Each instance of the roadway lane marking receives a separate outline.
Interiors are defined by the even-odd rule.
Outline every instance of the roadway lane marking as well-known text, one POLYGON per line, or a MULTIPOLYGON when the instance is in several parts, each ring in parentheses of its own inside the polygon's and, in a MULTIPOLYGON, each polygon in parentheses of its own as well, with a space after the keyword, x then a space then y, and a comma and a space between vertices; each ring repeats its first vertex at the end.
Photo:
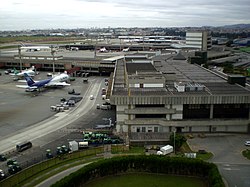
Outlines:
POLYGON ((223 170, 230 171, 237 171, 241 169, 237 168, 223 168, 223 170))

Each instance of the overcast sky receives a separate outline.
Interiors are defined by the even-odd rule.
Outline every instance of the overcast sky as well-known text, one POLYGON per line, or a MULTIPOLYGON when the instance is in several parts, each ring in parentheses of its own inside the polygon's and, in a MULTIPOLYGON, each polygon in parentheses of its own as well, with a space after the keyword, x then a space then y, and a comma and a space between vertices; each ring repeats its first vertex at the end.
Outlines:
POLYGON ((208 26, 219 26, 242 23, 250 23, 250 0, 164 0, 5 0, 0 2, 0 30, 44 29, 69 28, 112 27, 153 27, 208 26))

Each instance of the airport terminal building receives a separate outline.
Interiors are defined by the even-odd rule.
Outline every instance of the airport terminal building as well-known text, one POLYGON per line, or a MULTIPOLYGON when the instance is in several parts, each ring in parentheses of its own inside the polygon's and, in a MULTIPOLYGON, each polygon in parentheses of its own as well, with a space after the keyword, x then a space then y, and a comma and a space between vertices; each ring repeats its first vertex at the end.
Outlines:
POLYGON ((118 61, 114 71, 111 95, 111 103, 116 106, 117 123, 116 128, 117 133, 127 134, 131 138, 137 134, 154 134, 159 137, 164 136, 174 131, 191 133, 196 132, 209 132, 213 133, 220 132, 250 132, 250 91, 249 87, 226 80, 209 70, 195 64, 191 64, 187 62, 187 56, 180 54, 159 55, 146 62, 142 60, 137 61, 124 58, 118 61))

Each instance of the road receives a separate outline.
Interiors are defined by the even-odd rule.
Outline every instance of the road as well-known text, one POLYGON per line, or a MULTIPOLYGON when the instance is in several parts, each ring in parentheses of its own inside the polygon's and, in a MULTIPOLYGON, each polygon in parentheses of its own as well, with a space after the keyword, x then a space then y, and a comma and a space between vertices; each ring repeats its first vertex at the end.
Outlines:
POLYGON ((90 163, 82 164, 68 169, 53 176, 47 179, 41 183, 35 186, 38 187, 46 187, 50 186, 56 182, 60 180, 66 176, 67 176, 72 173, 87 165, 91 163, 90 161, 90 163))

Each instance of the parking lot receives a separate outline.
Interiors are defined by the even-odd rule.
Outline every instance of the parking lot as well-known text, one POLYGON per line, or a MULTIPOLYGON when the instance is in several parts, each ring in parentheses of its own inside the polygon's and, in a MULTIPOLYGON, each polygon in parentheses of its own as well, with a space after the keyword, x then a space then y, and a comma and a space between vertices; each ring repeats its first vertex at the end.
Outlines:
POLYGON ((246 140, 250 140, 250 135, 244 134, 208 134, 203 138, 196 137, 193 139, 188 139, 189 144, 194 151, 205 150, 214 154, 214 157, 210 161, 215 163, 219 167, 220 172, 227 182, 229 187, 250 187, 250 160, 249 160, 242 156, 241 152, 248 147, 245 146, 244 143, 246 140))

